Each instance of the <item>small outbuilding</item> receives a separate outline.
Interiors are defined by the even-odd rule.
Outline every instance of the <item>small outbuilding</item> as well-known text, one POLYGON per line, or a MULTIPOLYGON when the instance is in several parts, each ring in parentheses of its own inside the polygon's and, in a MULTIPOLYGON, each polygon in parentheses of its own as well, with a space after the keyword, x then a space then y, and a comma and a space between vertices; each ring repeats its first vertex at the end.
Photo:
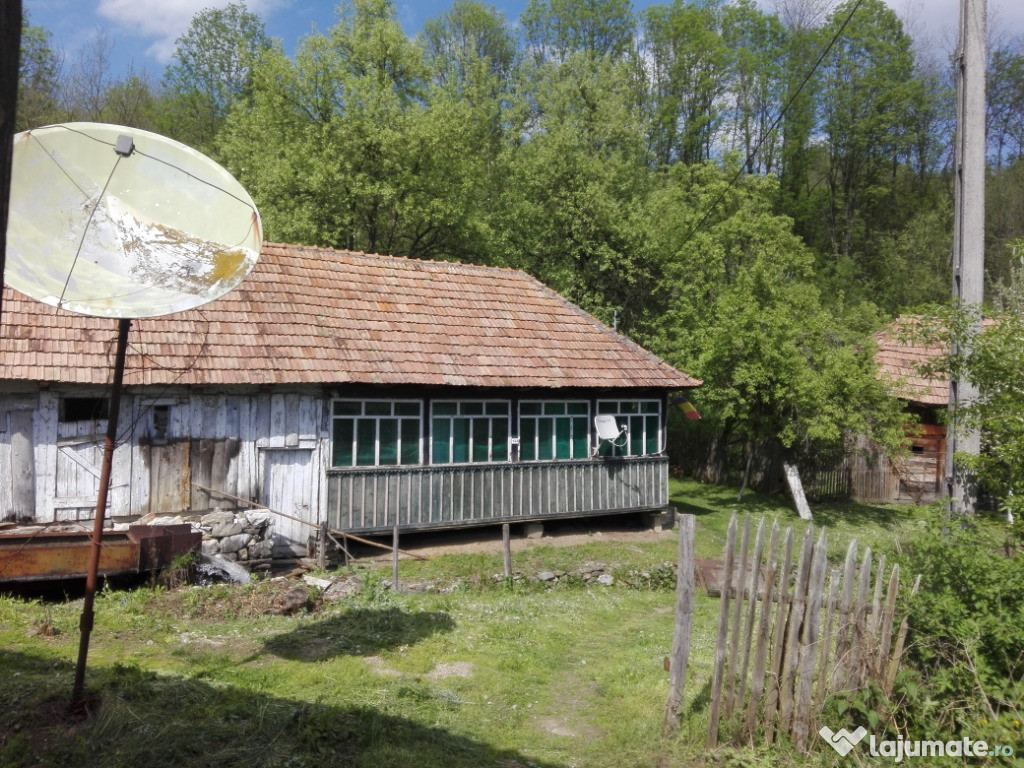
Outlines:
POLYGON ((853 497, 860 501, 910 503, 926 503, 941 497, 945 491, 946 428, 942 420, 949 401, 949 382, 942 378, 926 375, 922 371, 936 362, 943 353, 941 348, 906 338, 905 325, 914 322, 913 318, 904 317, 897 320, 886 330, 876 335, 877 350, 876 357, 880 375, 888 382, 891 393, 903 402, 907 411, 916 418, 916 422, 908 431, 909 455, 893 462, 869 446, 852 460, 850 471, 853 497))
MULTIPOLYGON (((277 550, 301 550, 316 525, 357 533, 440 528, 663 509, 668 503, 668 461, 665 451, 667 395, 701 385, 621 336, 521 271, 268 243, 256 268, 237 290, 201 309, 132 323, 109 505, 111 520, 124 522, 145 515, 199 514, 263 506, 284 513, 273 522, 277 550), (599 440, 595 426, 598 415, 614 421, 616 439, 599 440)), ((117 322, 62 312, 5 288, 0 346, 0 519, 37 522, 80 521, 94 516, 117 322)))

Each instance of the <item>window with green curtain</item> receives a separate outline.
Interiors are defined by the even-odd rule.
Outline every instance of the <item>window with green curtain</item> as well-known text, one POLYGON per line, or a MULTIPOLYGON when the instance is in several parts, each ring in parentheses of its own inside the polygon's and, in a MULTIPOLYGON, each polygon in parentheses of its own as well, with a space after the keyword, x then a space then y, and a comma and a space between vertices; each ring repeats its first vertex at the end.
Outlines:
POLYGON ((590 454, 590 440, 589 421, 590 404, 586 401, 523 401, 519 403, 520 460, 525 461, 571 460, 588 458, 590 454))
POLYGON ((374 466, 376 462, 376 419, 356 419, 356 466, 374 466))
POLYGON ((601 441, 598 452, 600 456, 633 456, 654 455, 660 453, 662 444, 661 421, 661 400, 628 400, 612 401, 598 401, 597 411, 614 415, 619 426, 628 426, 628 436, 612 443, 608 441, 601 441))
POLYGON ((333 425, 333 456, 332 465, 336 467, 348 467, 353 465, 353 451, 354 421, 350 419, 335 419, 333 425))
POLYGON ((526 418, 520 417, 520 461, 534 461, 537 457, 536 441, 537 425, 537 420, 534 418, 526 418))
POLYGON ((432 425, 432 462, 436 464, 451 463, 451 419, 434 418, 432 425))
POLYGON ((418 401, 360 400, 335 400, 332 405, 332 466, 338 468, 376 466, 413 465, 422 463, 420 440, 422 428, 422 403, 418 401))
POLYGON ((506 401, 469 400, 465 401, 436 401, 431 405, 432 464, 458 463, 483 463, 509 461, 509 424, 510 404, 506 401))
POLYGON ((378 441, 379 447, 378 464, 384 466, 398 465, 399 433, 399 420, 392 418, 378 420, 378 441))

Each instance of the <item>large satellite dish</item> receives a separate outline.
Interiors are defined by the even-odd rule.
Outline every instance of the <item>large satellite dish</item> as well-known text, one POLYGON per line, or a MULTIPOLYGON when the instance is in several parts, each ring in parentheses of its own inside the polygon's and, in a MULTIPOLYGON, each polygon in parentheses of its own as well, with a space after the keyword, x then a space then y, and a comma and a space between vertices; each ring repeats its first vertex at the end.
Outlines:
POLYGON ((112 468, 131 319, 157 316, 195 308, 221 296, 236 287, 254 267, 262 247, 260 217, 250 196, 226 170, 200 153, 176 141, 138 129, 94 123, 67 123, 25 131, 14 138, 7 238, 6 283, 40 302, 81 314, 118 319, 118 335, 93 534, 80 625, 81 634, 71 709, 84 710, 84 681, 106 507, 112 468))
POLYGON ((254 267, 262 246, 260 217, 250 196, 224 168, 202 154, 174 140, 139 129, 95 123, 68 123, 38 128, 15 135, 14 141, 5 280, 9 286, 46 304, 87 315, 117 318, 152 317, 195 308, 219 297, 236 287, 254 267))

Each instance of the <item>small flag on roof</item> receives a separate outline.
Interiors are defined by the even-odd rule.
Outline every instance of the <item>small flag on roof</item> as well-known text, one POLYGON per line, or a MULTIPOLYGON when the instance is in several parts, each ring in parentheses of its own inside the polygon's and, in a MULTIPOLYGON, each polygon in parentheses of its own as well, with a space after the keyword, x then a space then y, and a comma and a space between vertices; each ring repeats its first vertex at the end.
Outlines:
POLYGON ((686 395, 679 395, 671 399, 671 404, 679 407, 687 419, 693 420, 697 420, 701 419, 701 415, 692 403, 691 403, 686 395))

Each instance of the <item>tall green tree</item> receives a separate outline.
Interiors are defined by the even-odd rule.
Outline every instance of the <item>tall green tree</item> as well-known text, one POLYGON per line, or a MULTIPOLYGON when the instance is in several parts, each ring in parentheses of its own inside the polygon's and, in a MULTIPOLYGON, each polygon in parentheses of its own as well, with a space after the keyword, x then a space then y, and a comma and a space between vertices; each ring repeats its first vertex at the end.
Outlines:
POLYGON ((871 335, 878 318, 869 306, 844 309, 831 303, 814 284, 814 256, 792 231, 792 221, 773 212, 777 183, 770 177, 748 179, 730 187, 731 174, 710 166, 674 166, 664 187, 652 197, 648 215, 651 241, 664 260, 657 302, 663 309, 663 321, 651 333, 650 344, 662 356, 706 382, 697 396, 708 419, 713 420, 723 438, 757 446, 776 440, 786 454, 796 459, 841 446, 848 433, 867 435, 896 451, 902 439, 900 407, 885 391, 878 378, 871 335))
POLYGON ((722 13, 722 39, 730 54, 730 91, 731 111, 728 119, 731 148, 739 150, 748 161, 745 170, 753 174, 771 173, 777 170, 780 131, 771 129, 783 107, 783 65, 786 36, 786 30, 775 16, 763 12, 750 0, 740 0, 724 7, 722 13))
POLYGON ((988 141, 997 169, 1024 156, 1024 52, 1020 51, 1021 46, 1003 44, 991 52, 988 69, 986 87, 988 114, 988 141))
POLYGON ((845 3, 837 8, 826 31, 830 36, 847 23, 825 62, 821 95, 822 123, 829 159, 826 181, 829 197, 825 215, 831 252, 845 259, 858 260, 878 230, 891 230, 898 221, 893 218, 902 211, 898 173, 914 144, 914 127, 909 107, 916 95, 914 61, 910 40, 895 13, 880 0, 864 0, 848 24, 852 3, 845 3))
POLYGON ((616 311, 624 329, 646 310, 644 296, 648 289, 635 219, 645 200, 649 179, 646 163, 645 125, 635 97, 635 70, 632 63, 577 52, 560 64, 528 65, 520 88, 529 90, 503 157, 506 175, 493 228, 503 233, 504 262, 524 269, 611 324, 616 311))
POLYGON ((421 35, 428 58, 434 69, 434 75, 440 85, 473 90, 479 87, 483 79, 498 87, 511 79, 518 55, 516 40, 509 24, 502 13, 494 7, 470 0, 455 0, 449 10, 437 18, 428 20, 424 25, 421 35))
POLYGON ((477 155, 465 151, 474 123, 469 106, 431 86, 423 49, 404 34, 396 18, 393 4, 384 0, 354 0, 343 5, 337 25, 326 34, 307 37, 292 62, 279 51, 264 55, 254 69, 251 101, 235 108, 223 131, 217 154, 252 194, 264 216, 268 238, 421 258, 470 258, 481 203, 476 184, 483 175, 477 155))
POLYGON ((173 62, 166 70, 164 84, 171 97, 167 105, 169 113, 164 126, 167 133, 182 141, 202 147, 210 146, 231 108, 247 94, 250 85, 252 68, 259 56, 273 47, 260 16, 248 10, 244 2, 233 2, 222 8, 209 8, 196 14, 186 32, 176 41, 173 62))
POLYGON ((59 121, 63 113, 60 104, 60 96, 62 63, 61 56, 53 50, 51 33, 47 29, 29 24, 28 13, 23 14, 19 71, 18 96, 15 120, 16 131, 21 131, 59 121))
POLYGON ((720 31, 720 8, 714 3, 697 3, 675 0, 671 6, 651 6, 644 15, 644 52, 650 74, 651 104, 651 152, 656 164, 667 165, 675 162, 700 163, 710 158, 723 118, 720 106, 721 97, 726 92, 730 56, 720 31))
POLYGON ((630 0, 531 0, 520 19, 527 50, 538 61, 551 60, 562 63, 573 53, 583 53, 591 56, 618 59, 624 56, 633 48, 636 29, 636 23, 630 0))

